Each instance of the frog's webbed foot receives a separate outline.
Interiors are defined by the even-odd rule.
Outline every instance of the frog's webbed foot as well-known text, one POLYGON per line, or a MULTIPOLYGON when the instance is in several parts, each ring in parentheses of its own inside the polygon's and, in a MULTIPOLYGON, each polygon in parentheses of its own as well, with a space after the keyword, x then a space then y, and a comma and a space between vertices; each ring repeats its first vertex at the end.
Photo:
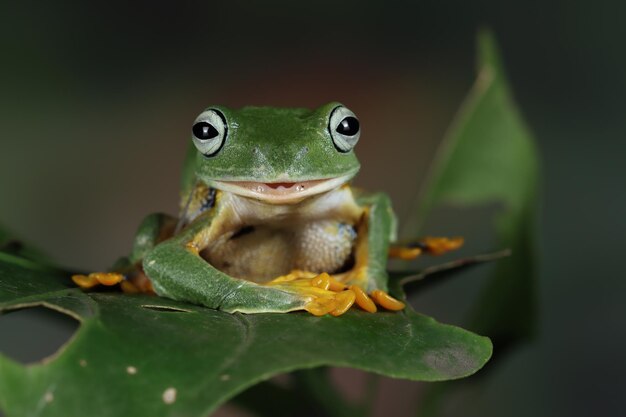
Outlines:
POLYGON ((393 246, 389 248, 389 257, 405 260, 411 260, 424 253, 435 255, 441 255, 453 250, 457 249, 463 245, 464 241, 463 237, 455 237, 451 238, 441 237, 427 237, 415 242, 400 246, 393 246))
POLYGON ((72 281, 82 289, 90 289, 99 285, 109 286, 113 286, 119 284, 125 280, 125 278, 122 274, 111 272, 95 272, 87 275, 77 274, 72 276, 72 281))
POLYGON ((132 278, 128 279, 125 275, 117 272, 95 272, 87 275, 77 274, 71 277, 72 281, 83 290, 88 290, 101 285, 111 287, 119 284, 121 290, 125 293, 149 293, 153 292, 152 286, 150 280, 142 273, 135 274, 132 278))
POLYGON ((316 316, 321 316, 327 314, 338 316, 343 314, 354 304, 356 296, 354 292, 349 289, 343 284, 335 280, 327 273, 318 274, 306 271, 295 270, 290 273, 279 277, 263 285, 276 287, 291 292, 299 294, 309 299, 303 307, 303 309, 316 316))
POLYGON ((346 285, 340 280, 327 273, 316 274, 311 272, 295 270, 288 274, 277 278, 265 285, 280 287, 292 292, 296 292, 310 298, 303 308, 311 314, 318 316, 329 314, 336 316, 342 315, 355 304, 365 311, 373 313, 378 310, 377 305, 388 310, 397 311, 404 309, 405 304, 381 290, 374 290, 369 295, 358 285, 346 285))

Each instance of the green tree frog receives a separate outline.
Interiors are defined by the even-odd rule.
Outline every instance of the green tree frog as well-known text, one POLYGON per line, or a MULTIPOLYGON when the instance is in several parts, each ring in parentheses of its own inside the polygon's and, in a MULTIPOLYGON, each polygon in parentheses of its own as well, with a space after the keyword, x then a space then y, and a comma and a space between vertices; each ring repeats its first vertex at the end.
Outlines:
MULTIPOLYGON (((386 265, 390 246, 396 235, 396 219, 388 197, 383 193, 369 194, 348 185, 361 167, 353 150, 361 134, 360 122, 352 111, 340 104, 332 102, 313 110, 295 108, 245 107, 236 111, 222 106, 210 106, 196 118, 192 128, 191 144, 183 171, 181 210, 178 219, 160 213, 148 216, 139 228, 132 252, 125 264, 110 272, 73 276, 74 281, 84 289, 99 284, 112 285, 120 283, 125 292, 153 291, 162 296, 229 312, 255 313, 305 310, 315 315, 341 315, 355 304, 365 311, 374 312, 381 307, 388 310, 402 310, 405 304, 388 294, 386 265)), ((410 259, 425 250, 436 253, 460 246, 459 239, 431 238, 413 247, 391 249, 391 255, 410 259)))

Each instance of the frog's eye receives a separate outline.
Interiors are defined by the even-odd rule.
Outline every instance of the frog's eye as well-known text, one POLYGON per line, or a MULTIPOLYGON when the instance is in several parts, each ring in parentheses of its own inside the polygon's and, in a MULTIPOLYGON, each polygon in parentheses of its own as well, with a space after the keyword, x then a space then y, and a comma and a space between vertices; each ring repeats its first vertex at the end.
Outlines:
POLYGON ((213 109, 208 109, 197 117, 192 128, 192 139, 198 151, 207 156, 213 156, 220 150, 225 141, 227 133, 227 127, 225 117, 219 110, 213 109))
POLYGON ((360 124, 353 112, 343 106, 339 106, 333 110, 330 116, 328 129, 337 150, 344 153, 349 152, 356 144, 360 136, 360 124))

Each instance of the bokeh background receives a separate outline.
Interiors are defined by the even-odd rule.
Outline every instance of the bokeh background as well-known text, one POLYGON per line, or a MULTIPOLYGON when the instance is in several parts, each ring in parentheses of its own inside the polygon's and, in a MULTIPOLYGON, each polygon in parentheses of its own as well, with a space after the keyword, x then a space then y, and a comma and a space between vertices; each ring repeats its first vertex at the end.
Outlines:
MULTIPOLYGON (((0 223, 62 264, 89 270, 105 269, 117 256, 128 253, 136 227, 145 214, 156 211, 177 212, 179 172, 194 117, 209 104, 314 107, 332 100, 340 100, 358 114, 364 129, 357 151, 363 166, 357 185, 389 192, 402 219, 450 122, 471 85, 474 74, 475 34, 480 27, 491 27, 499 42, 514 94, 542 153, 541 215, 538 227, 541 258, 538 289, 540 324, 536 339, 516 350, 494 368, 478 389, 467 388, 454 395, 446 405, 445 415, 486 416, 625 416, 626 281, 621 267, 626 240, 626 198, 624 192, 624 158, 626 154, 626 103, 625 2, 612 1, 581 2, 563 1, 351 1, 179 2, 137 1, 49 2, 29 0, 0 3, 0 223)), ((415 308, 443 321, 460 324, 485 273, 483 269, 446 283, 417 298, 415 308)), ((412 416, 425 385, 384 379, 375 402, 379 415, 412 416)), ((465 233, 481 233, 457 216, 439 217, 442 230, 454 224, 465 233)), ((358 386, 361 375, 351 371, 337 376, 343 386, 358 386)), ((0 333, 4 346, 22 339, 6 325, 0 333)), ((489 239, 478 235, 474 240, 484 246, 489 239)), ((490 249, 474 243, 470 250, 490 249)))

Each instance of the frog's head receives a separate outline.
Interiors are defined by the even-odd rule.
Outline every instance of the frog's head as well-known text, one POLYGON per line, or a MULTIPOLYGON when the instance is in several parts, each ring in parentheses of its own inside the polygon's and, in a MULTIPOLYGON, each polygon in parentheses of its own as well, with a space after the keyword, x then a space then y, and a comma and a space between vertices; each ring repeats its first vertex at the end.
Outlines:
POLYGON ((312 110, 297 108, 246 107, 235 110, 220 106, 209 107, 196 118, 192 130, 192 139, 196 149, 195 174, 198 179, 215 188, 264 201, 278 204, 298 202, 307 197, 328 191, 349 181, 359 171, 359 163, 353 151, 360 134, 359 121, 351 111, 339 103, 331 103, 312 110))

